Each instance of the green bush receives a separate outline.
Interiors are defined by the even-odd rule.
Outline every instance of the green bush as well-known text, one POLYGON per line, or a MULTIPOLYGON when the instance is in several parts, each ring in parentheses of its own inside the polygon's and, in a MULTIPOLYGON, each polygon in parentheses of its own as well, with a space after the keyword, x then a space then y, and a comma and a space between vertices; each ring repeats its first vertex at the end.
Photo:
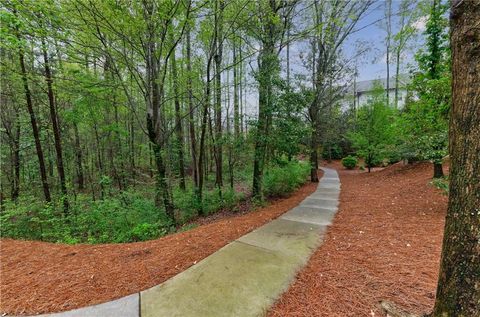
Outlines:
POLYGON ((281 166, 272 166, 267 169, 265 173, 263 182, 264 186, 264 192, 267 197, 285 196, 296 189, 305 182, 309 174, 310 168, 309 164, 302 162, 293 162, 293 161, 281 166))
POLYGON ((354 169, 356 166, 358 162, 357 158, 353 156, 350 155, 342 159, 342 164, 345 168, 350 169, 354 169))

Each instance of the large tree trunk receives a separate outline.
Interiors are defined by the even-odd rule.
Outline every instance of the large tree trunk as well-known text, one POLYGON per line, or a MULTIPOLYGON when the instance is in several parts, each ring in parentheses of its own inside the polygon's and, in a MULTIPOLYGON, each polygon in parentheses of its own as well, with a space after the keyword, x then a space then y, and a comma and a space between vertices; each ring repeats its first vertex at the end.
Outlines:
POLYGON ((67 215, 69 210, 68 192, 66 186, 66 180, 64 167, 63 160, 61 140, 59 124, 58 123, 58 118, 56 110, 55 99, 52 82, 53 82, 45 40, 42 37, 42 50, 44 62, 45 75, 45 79, 47 84, 47 91, 49 103, 49 109, 50 115, 54 136, 54 143, 56 155, 56 162, 57 170, 59 177, 62 194, 63 208, 65 215, 67 215))
MULTIPOLYGON (((19 54, 19 60, 22 80, 27 104, 27 108, 30 118, 35 144, 37 156, 38 157, 40 173, 45 200, 49 203, 51 200, 50 190, 48 183, 46 170, 44 156, 40 140, 40 137, 36 117, 33 108, 33 104, 30 90, 28 85, 27 74, 25 65, 23 49, 19 49, 18 56, 19 54)), ((20 36, 17 29, 17 39, 21 42, 20 36)))
POLYGON ((480 139, 480 69, 480 29, 477 24, 480 19, 480 2, 472 0, 458 1, 452 2, 451 19, 452 72, 452 105, 450 121, 450 147, 451 166, 450 179, 450 194, 445 229, 440 270, 436 299, 433 316, 478 316, 480 307, 480 139))

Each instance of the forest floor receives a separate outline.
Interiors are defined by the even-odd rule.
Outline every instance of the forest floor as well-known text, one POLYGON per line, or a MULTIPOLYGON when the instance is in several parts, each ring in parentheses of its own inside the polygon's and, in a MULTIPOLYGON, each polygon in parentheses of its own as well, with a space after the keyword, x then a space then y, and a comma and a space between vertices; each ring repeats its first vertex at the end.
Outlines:
POLYGON ((289 197, 271 200, 267 206, 253 210, 251 202, 245 201, 233 211, 224 210, 189 223, 199 226, 190 230, 173 234, 151 241, 124 244, 70 245, 31 241, 23 241, 8 239, 0 239, 0 314, 27 315, 63 311, 104 302, 144 290, 161 283, 185 270, 234 240, 276 218, 296 206, 305 198, 316 190, 316 185, 308 182, 289 197))
POLYGON ((433 168, 431 164, 421 163, 406 165, 399 163, 382 170, 371 173, 344 170, 338 162, 326 165, 337 169, 342 183, 339 210, 321 247, 313 254, 305 268, 298 273, 296 280, 271 309, 268 317, 285 316, 384 316, 377 307, 380 300, 390 300, 412 312, 421 313, 430 311, 433 307, 439 266, 444 223, 448 198, 430 184, 433 168))
MULTIPOLYGON (((447 197, 430 184, 433 169, 431 164, 421 163, 405 166, 400 163, 371 173, 344 170, 339 161, 326 166, 338 169, 342 185, 339 210, 320 248, 313 254, 305 268, 298 273, 296 280, 270 311, 268 316, 383 316, 377 306, 380 300, 390 300, 413 312, 426 312, 431 309, 434 299, 447 201, 447 197)), ((316 189, 316 184, 307 183, 290 197, 273 201, 269 206, 247 213, 248 208, 240 208, 240 214, 224 212, 199 221, 200 227, 147 242, 103 245, 67 245, 27 241, 1 240, 1 293, 0 312, 12 314, 32 314, 66 310, 107 301, 140 291, 163 282, 201 260, 237 238, 279 216, 295 206, 316 189)))

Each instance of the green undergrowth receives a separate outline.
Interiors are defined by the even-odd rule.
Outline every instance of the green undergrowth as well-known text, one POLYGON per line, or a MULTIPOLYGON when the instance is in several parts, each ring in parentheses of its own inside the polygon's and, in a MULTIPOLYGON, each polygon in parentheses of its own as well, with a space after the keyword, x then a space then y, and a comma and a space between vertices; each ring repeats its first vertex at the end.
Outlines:
POLYGON ((449 191, 449 183, 448 176, 444 176, 446 177, 439 178, 435 178, 429 183, 438 189, 440 189, 441 190, 443 194, 448 195, 449 191))
MULTIPOLYGON (((169 221, 163 209, 156 208, 154 201, 154 189, 149 186, 138 186, 124 191, 108 188, 103 199, 95 199, 89 194, 80 194, 70 197, 70 208, 68 216, 63 215, 61 199, 57 198, 51 204, 45 204, 33 196, 23 195, 16 204, 10 201, 4 202, 0 218, 0 228, 1 236, 7 238, 35 240, 73 244, 80 243, 118 243, 151 240, 175 232, 176 228, 169 221)), ((293 191, 305 182, 309 170, 308 164, 299 162, 283 162, 267 167, 264 179, 265 196, 284 196, 293 191)), ((249 171, 241 171, 236 174, 235 192, 226 184, 221 192, 209 183, 205 190, 201 207, 206 214, 211 214, 223 209, 234 210, 240 201, 246 198, 250 190, 251 180, 249 171)), ((172 194, 175 205, 178 224, 182 225, 197 217, 198 204, 191 183, 184 192, 176 187, 172 194)), ((184 225, 180 230, 189 230, 196 225, 184 225)))

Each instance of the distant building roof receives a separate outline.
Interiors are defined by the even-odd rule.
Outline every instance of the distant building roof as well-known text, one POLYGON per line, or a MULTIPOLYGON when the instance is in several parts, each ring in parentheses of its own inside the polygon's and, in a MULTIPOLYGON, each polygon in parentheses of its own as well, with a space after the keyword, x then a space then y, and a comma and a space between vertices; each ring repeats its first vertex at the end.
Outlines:
MULTIPOLYGON (((380 79, 361 81, 357 82, 356 85, 356 89, 357 93, 361 93, 368 92, 373 90, 376 82, 379 82, 386 90, 387 84, 387 79, 385 78, 380 78, 380 79)), ((399 77, 400 87, 405 87, 409 82, 410 84, 411 78, 406 74, 400 74, 399 77)), ((394 89, 395 85, 395 76, 391 76, 393 77, 390 77, 390 89, 394 89)), ((353 87, 353 83, 348 89, 349 93, 353 93, 354 85, 353 87)))

